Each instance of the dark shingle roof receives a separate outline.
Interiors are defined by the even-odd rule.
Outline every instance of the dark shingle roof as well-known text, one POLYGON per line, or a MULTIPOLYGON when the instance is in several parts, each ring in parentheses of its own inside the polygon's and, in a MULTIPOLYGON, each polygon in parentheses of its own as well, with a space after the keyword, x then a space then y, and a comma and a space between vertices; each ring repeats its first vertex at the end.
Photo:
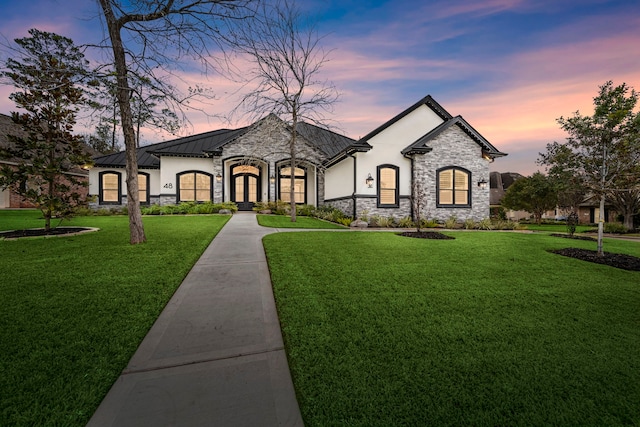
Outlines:
MULTIPOLYGON (((250 126, 232 130, 222 129, 189 136, 141 147, 138 150, 138 167, 143 168, 160 168, 160 156, 205 157, 212 154, 219 154, 224 146, 244 134, 254 126, 258 125, 262 120, 250 126)), ((297 127, 299 134, 312 144, 318 148, 329 158, 358 142, 350 138, 305 122, 300 122, 297 127)), ((126 163, 125 151, 115 153, 95 158, 95 165, 105 167, 124 167, 126 163)))
MULTIPOLYGON (((164 155, 188 157, 205 157, 210 153, 214 153, 227 143, 245 132, 249 128, 246 127, 235 130, 223 129, 189 136, 141 147, 137 151, 138 167, 156 169, 160 167, 159 155, 164 155)), ((125 151, 98 157, 94 159, 96 166, 111 167, 124 167, 126 163, 125 151)))
POLYGON ((305 122, 300 122, 297 126, 298 133, 315 146, 320 149, 327 158, 331 158, 357 142, 353 139, 305 122))
POLYGON ((491 144, 470 125, 460 116, 456 116, 446 121, 429 132, 407 147, 402 152, 403 155, 422 153, 426 153, 431 151, 431 147, 427 146, 427 143, 455 124, 471 138, 482 147, 483 152, 492 158, 506 156, 507 154, 499 151, 491 144))

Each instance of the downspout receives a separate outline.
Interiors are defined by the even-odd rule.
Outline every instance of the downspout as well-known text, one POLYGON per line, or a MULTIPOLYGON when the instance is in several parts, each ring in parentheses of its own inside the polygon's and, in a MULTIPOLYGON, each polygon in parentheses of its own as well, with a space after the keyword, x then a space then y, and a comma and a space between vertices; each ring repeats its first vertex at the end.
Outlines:
POLYGON ((348 156, 354 159, 353 180, 353 190, 352 194, 353 208, 353 219, 356 220, 357 218, 356 214, 357 214, 356 200, 357 178, 357 166, 356 157, 352 154, 347 153, 347 157, 348 156))
MULTIPOLYGON (((414 164, 415 160, 414 159, 415 155, 410 157, 409 156, 410 161, 411 169, 410 167, 411 172, 410 187, 410 209, 411 217, 412 221, 415 221, 414 202, 413 204, 414 194, 414 189, 415 173, 414 164)), ((407 157, 406 154, 405 157, 407 157)))

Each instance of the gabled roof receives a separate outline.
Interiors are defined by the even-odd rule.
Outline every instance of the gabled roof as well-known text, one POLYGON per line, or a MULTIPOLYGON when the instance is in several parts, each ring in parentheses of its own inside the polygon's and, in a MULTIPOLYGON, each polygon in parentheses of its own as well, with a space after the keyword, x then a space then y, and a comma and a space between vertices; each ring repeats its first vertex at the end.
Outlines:
POLYGON ((323 152, 327 158, 331 158, 343 151, 352 145, 358 143, 353 139, 345 136, 305 122, 299 122, 297 126, 298 133, 323 152))
POLYGON ((424 105, 428 107, 445 122, 453 117, 438 103, 429 95, 428 95, 396 116, 391 119, 360 139, 363 141, 367 141, 384 130, 397 122, 418 108, 424 105))
POLYGON ((422 154, 430 152, 433 149, 427 145, 428 143, 450 127, 456 125, 468 135, 472 139, 481 146, 483 153, 492 158, 506 156, 507 154, 499 151, 460 116, 451 118, 435 128, 401 151, 402 155, 418 154, 422 154))
MULTIPOLYGON (((189 136, 141 147, 137 151, 138 167, 156 169, 160 168, 160 156, 197 157, 208 157, 212 155, 218 155, 222 153, 223 146, 233 141, 261 123, 269 117, 275 117, 285 125, 277 116, 271 114, 249 126, 236 129, 222 129, 189 136)), ((297 126, 298 133, 310 143, 319 149, 329 158, 335 155, 356 142, 355 140, 328 130, 301 121, 297 126)), ((125 151, 120 152, 94 158, 95 166, 102 167, 124 167, 126 163, 125 151)))

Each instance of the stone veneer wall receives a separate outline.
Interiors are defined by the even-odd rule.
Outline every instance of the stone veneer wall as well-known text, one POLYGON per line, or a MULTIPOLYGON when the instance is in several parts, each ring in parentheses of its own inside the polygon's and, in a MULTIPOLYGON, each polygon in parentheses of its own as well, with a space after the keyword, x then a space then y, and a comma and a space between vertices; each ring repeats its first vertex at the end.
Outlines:
POLYGON ((376 215, 382 217, 392 217, 397 220, 411 215, 411 204, 408 196, 401 196, 399 202, 399 208, 383 208, 377 207, 377 197, 358 197, 356 203, 357 217, 359 218, 363 216, 364 211, 366 211, 368 216, 376 215))
POLYGON ((329 206, 333 208, 337 209, 343 212, 347 217, 352 217, 353 213, 353 198, 350 197, 346 198, 334 199, 324 202, 324 206, 329 206))
MULTIPOLYGON (((223 157, 214 159, 214 175, 222 171, 224 159, 239 158, 254 159, 262 161, 269 165, 269 170, 262 173, 276 175, 276 163, 290 159, 289 140, 289 134, 281 121, 268 117, 253 129, 233 142, 223 147, 223 157)), ((323 154, 308 143, 302 136, 298 135, 297 151, 296 155, 297 163, 311 164, 315 166, 320 164, 324 159, 323 154)), ((324 173, 316 168, 319 191, 319 201, 321 204, 324 191, 324 173)), ((214 198, 216 202, 222 201, 222 185, 214 183, 214 198)), ((268 181, 269 188, 268 192, 270 200, 275 200, 275 194, 276 184, 268 181)), ((315 203, 315 200, 309 200, 308 203, 315 203)))
POLYGON ((422 185, 427 193, 427 202, 422 213, 423 218, 445 221, 454 215, 460 221, 471 219, 478 221, 490 217, 489 202, 490 188, 480 189, 476 183, 482 179, 489 181, 489 170, 488 161, 483 159, 480 146, 468 137, 459 127, 454 125, 438 136, 427 145, 434 148, 430 153, 414 156, 414 180, 422 185), (449 166, 453 166, 465 168, 471 172, 471 208, 438 208, 436 204, 436 170, 449 166))

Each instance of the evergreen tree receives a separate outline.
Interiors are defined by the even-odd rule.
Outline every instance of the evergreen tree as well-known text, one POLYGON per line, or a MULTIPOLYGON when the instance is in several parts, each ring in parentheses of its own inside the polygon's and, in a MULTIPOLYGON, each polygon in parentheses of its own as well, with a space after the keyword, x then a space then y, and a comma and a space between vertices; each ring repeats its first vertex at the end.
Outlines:
POLYGON ((52 33, 31 29, 28 37, 15 40, 19 57, 7 59, 0 75, 17 89, 9 97, 22 112, 12 112, 12 120, 23 128, 23 132, 18 135, 7 135, 12 146, 0 150, 0 158, 10 159, 17 164, 13 166, 5 165, 0 171, 0 186, 10 188, 42 211, 47 231, 51 228, 51 219, 68 217, 82 200, 79 188, 88 185, 75 174, 79 166, 87 164, 92 160, 84 148, 81 137, 72 134, 77 112, 83 101, 83 90, 79 84, 87 75, 86 71, 87 63, 82 52, 73 43, 71 39, 52 33))

